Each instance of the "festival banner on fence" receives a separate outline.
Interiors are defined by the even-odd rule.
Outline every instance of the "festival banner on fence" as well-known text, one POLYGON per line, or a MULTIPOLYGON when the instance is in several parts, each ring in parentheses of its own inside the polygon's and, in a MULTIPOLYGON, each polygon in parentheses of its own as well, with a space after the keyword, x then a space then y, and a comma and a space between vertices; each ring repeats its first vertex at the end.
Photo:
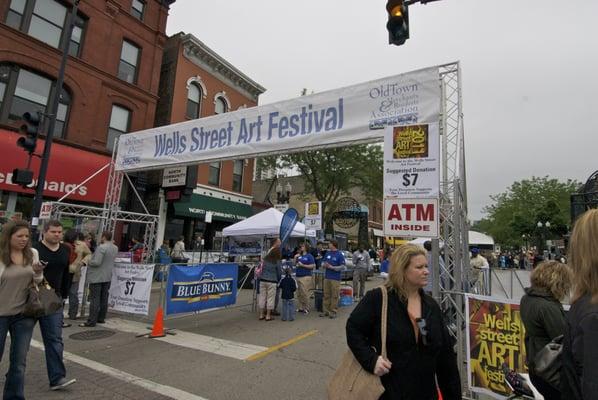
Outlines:
POLYGON ((116 169, 129 171, 177 166, 228 159, 249 158, 266 153, 290 153, 334 145, 338 146, 377 141, 383 138, 385 126, 437 123, 439 119, 441 99, 439 67, 431 67, 377 80, 257 107, 247 108, 203 118, 131 133, 120 136, 116 158, 116 169))
POLYGON ((262 251, 262 238, 240 237, 228 237, 228 255, 261 255, 262 251))
POLYGON ((128 313, 148 315, 149 311, 149 305, 154 268, 154 264, 141 264, 115 263, 112 274, 108 305, 111 309, 128 313))
POLYGON ((496 398, 503 399, 512 393, 506 384, 502 366, 506 363, 509 369, 522 373, 526 373, 524 340, 525 334, 524 326, 520 314, 520 307, 518 302, 490 297, 467 295, 466 297, 468 381, 471 390, 491 395, 496 398))
POLYGON ((171 265, 168 276, 168 281, 166 291, 167 300, 166 307, 166 315, 173 314, 199 311, 209 309, 222 307, 235 304, 237 293, 238 264, 200 264, 192 266, 181 266, 171 265))
POLYGON ((385 129, 384 146, 384 197, 410 198, 438 198, 439 194, 440 171, 440 145, 438 123, 434 123, 399 126, 392 127, 385 129))

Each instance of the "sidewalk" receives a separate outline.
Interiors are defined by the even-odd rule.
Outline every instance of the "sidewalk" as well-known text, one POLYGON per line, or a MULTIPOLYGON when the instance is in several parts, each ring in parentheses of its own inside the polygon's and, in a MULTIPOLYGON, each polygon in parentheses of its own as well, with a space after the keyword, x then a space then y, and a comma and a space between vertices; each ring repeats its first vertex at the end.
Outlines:
MULTIPOLYGON (((77 382, 62 390, 52 391, 49 388, 44 355, 42 350, 31 347, 28 355, 26 375, 25 394, 27 399, 34 400, 82 399, 91 400, 109 399, 118 400, 171 400, 171 397, 164 396, 136 385, 81 365, 81 364, 65 360, 66 367, 68 372, 68 378, 75 377, 77 382)), ((0 369, 2 373, 0 377, 0 384, 3 388, 5 378, 4 373, 8 368, 8 355, 5 351, 5 356, 0 364, 0 369)))

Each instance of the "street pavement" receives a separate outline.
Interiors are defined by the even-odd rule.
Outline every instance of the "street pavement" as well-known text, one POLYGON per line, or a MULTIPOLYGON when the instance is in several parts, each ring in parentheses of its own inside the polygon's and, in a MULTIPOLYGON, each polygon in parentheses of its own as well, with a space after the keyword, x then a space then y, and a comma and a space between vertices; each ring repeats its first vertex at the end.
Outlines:
MULTIPOLYGON (((346 350, 345 329, 346 320, 354 306, 340 308, 337 319, 320 318, 315 311, 307 315, 298 314, 294 322, 284 322, 279 319, 270 322, 258 321, 256 313, 251 310, 251 290, 242 290, 237 302, 239 306, 223 310, 165 320, 165 326, 174 329, 179 334, 159 339, 139 338, 136 334, 146 332, 149 321, 121 314, 110 314, 106 325, 93 328, 113 332, 109 337, 91 340, 77 340, 71 335, 92 329, 75 326, 64 329, 65 361, 69 378, 76 378, 78 382, 64 390, 53 392, 49 391, 41 338, 37 326, 29 354, 26 378, 26 399, 172 399, 205 400, 326 399, 326 384, 346 350)), ((0 365, 0 385, 4 383, 4 373, 9 365, 7 350, 0 365)), ((374 276, 368 283, 368 287, 378 286, 382 281, 374 276)), ((154 291, 152 297, 157 303, 158 293, 154 291)))

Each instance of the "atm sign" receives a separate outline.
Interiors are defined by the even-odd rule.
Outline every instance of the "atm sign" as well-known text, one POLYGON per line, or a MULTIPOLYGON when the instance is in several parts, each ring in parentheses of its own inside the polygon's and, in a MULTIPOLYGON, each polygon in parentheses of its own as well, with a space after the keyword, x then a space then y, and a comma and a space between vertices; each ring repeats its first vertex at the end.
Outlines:
POLYGON ((438 199, 407 199, 385 198, 385 211, 384 232, 385 236, 402 237, 426 237, 435 238, 439 236, 439 224, 438 199))

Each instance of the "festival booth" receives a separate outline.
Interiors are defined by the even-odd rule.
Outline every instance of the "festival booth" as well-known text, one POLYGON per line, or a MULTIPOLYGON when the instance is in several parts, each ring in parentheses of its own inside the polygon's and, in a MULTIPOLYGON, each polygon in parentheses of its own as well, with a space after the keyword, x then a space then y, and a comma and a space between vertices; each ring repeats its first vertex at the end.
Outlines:
MULTIPOLYGON (((223 229, 222 233, 223 237, 227 239, 228 245, 228 253, 229 257, 236 257, 240 262, 244 261, 248 261, 243 268, 242 264, 240 267, 245 269, 243 276, 238 276, 241 281, 240 287, 243 288, 268 247, 267 239, 280 236, 280 229, 283 218, 283 213, 273 208, 269 208, 251 217, 223 229)), ((297 221, 291 233, 291 238, 303 238, 315 236, 315 232, 308 231, 303 223, 297 221)), ((254 306, 256 294, 254 287, 254 306)))

